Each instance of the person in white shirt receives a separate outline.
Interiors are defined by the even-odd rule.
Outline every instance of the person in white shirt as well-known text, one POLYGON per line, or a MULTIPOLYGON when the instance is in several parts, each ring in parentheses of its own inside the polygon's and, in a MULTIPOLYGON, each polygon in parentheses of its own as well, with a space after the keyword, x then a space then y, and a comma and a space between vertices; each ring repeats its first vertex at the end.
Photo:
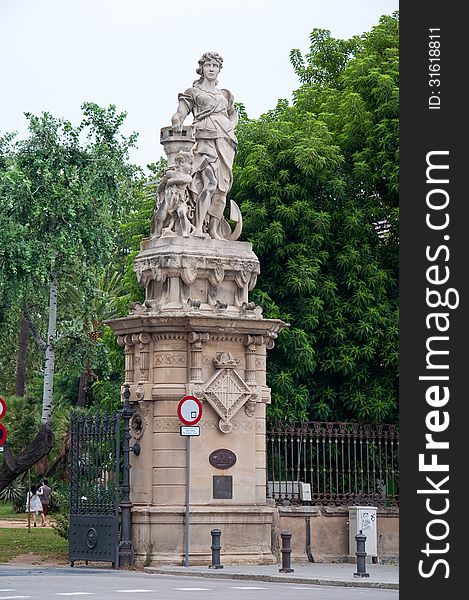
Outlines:
POLYGON ((33 526, 36 527, 38 515, 42 516, 41 517, 41 524, 44 528, 45 524, 45 520, 43 512, 43 507, 41 502, 40 495, 36 486, 32 485, 26 496, 26 512, 29 513, 34 514, 33 526))

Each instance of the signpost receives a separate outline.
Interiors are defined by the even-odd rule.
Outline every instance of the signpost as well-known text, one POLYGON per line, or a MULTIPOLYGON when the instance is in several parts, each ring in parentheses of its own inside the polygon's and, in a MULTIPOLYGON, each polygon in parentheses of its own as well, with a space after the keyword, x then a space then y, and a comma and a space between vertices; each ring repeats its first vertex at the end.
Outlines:
POLYGON ((196 426, 202 416, 202 405, 199 399, 191 395, 183 397, 178 404, 177 411, 179 420, 184 424, 180 429, 180 435, 186 436, 186 498, 184 544, 184 566, 189 567, 189 548, 190 500, 190 442, 191 436, 200 436, 200 427, 196 426))
MULTIPOLYGON (((7 438, 8 433, 6 428, 1 422, 0 425, 0 452, 3 452, 3 445, 5 442, 7 438)), ((7 411, 7 407, 6 402, 3 397, 0 396, 0 420, 4 417, 7 411)))

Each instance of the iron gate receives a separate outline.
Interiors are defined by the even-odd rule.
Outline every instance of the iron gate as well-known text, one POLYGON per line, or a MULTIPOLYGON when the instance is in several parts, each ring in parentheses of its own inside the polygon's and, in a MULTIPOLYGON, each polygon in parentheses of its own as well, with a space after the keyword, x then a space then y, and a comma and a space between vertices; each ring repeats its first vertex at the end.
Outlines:
POLYGON ((71 492, 69 546, 69 559, 72 566, 76 560, 111 562, 116 568, 119 564, 119 505, 122 486, 121 475, 123 471, 121 463, 122 457, 121 448, 123 439, 122 412, 110 414, 72 414, 71 421, 71 492))

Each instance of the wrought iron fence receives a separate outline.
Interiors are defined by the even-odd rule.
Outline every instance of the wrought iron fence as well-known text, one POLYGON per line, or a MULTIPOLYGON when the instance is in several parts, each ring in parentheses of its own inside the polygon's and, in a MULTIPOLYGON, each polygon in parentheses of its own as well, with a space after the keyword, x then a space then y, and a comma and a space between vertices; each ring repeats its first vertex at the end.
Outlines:
POLYGON ((292 426, 277 425, 267 432, 267 498, 273 498, 279 504, 346 505, 372 505, 382 507, 397 507, 399 503, 399 472, 398 468, 399 432, 395 425, 374 425, 334 422, 311 422, 292 426), (307 500, 307 491, 301 484, 310 484, 311 500, 307 500))

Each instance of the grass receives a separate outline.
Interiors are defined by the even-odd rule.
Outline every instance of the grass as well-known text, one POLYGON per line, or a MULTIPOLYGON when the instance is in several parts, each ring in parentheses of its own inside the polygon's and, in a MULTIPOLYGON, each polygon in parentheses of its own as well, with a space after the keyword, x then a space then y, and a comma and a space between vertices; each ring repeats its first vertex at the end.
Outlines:
POLYGON ((68 546, 68 542, 51 529, 47 528, 31 528, 30 533, 26 527, 24 529, 20 528, 8 528, 0 529, 0 564, 11 560, 18 556, 26 554, 30 554, 43 560, 54 560, 67 561, 68 546))
POLYGON ((0 520, 14 520, 23 519, 27 520, 27 513, 23 512, 17 513, 14 511, 11 503, 0 502, 0 520))

